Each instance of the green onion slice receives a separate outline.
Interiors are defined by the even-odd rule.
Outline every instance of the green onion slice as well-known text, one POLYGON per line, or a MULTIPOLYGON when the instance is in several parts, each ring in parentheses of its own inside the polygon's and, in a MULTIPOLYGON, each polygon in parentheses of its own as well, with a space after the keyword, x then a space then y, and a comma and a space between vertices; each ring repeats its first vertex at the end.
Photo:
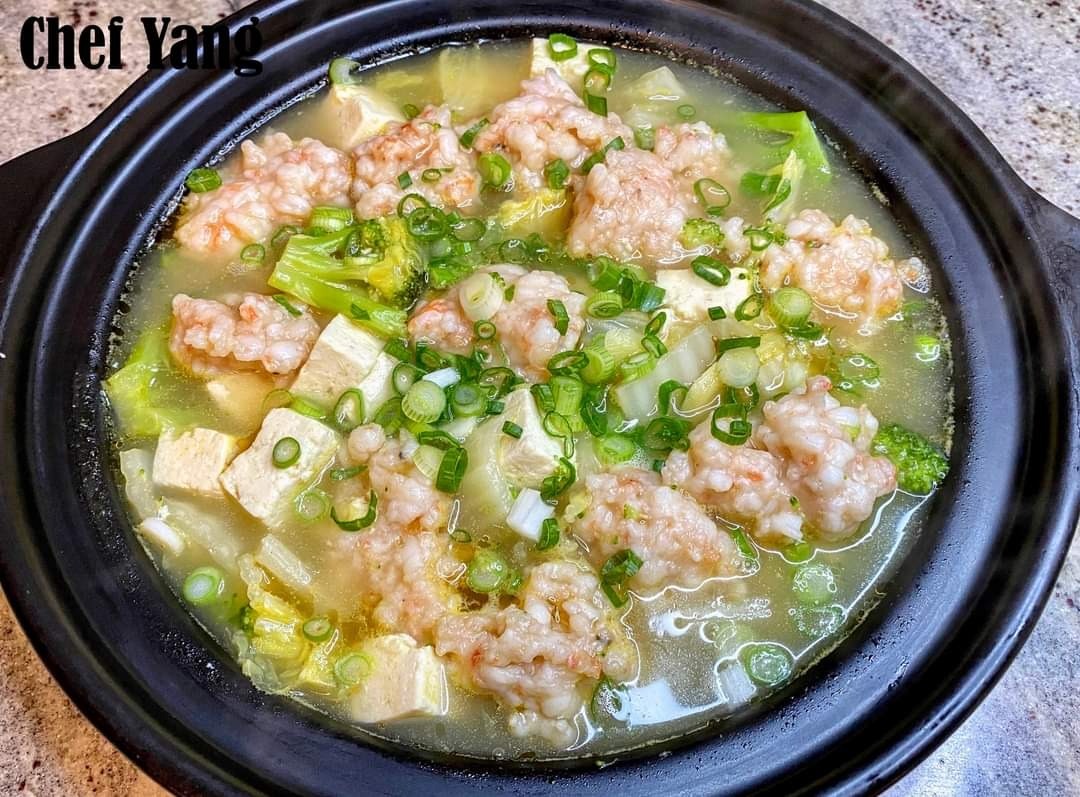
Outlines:
POLYGON ((347 434, 362 424, 365 416, 364 396, 358 389, 348 389, 340 396, 333 409, 332 416, 334 424, 343 434, 347 434))
POLYGON ((401 410, 408 419, 418 423, 433 423, 441 416, 446 406, 446 396, 442 388, 433 382, 421 379, 415 382, 406 392, 402 399, 401 410))
POLYGON ((564 303, 560 300, 554 299, 550 299, 546 301, 548 309, 554 319, 554 326, 561 336, 566 335, 569 325, 569 316, 564 303))
POLYGON ((483 414, 487 404, 487 395, 472 383, 460 382, 451 388, 450 403, 455 417, 471 417, 483 414))
POLYGON ((481 155, 477 161, 477 168, 480 173, 485 185, 499 188, 504 186, 509 181, 512 172, 510 162, 499 153, 488 152, 481 155))
POLYGON ((493 322, 489 320, 480 320, 474 323, 474 331, 478 339, 483 340, 490 340, 495 337, 497 330, 493 322))
POLYGON ((617 62, 615 52, 609 48, 593 48, 588 51, 587 56, 588 62, 592 68, 604 70, 610 73, 615 71, 617 62))
POLYGON ((556 190, 562 189, 566 184, 570 175, 570 170, 566 163, 561 159, 557 159, 548 163, 544 168, 544 174, 546 182, 549 188, 556 190))
POLYGON ((328 618, 324 617, 316 617, 305 621, 302 627, 302 633, 309 641, 317 643, 325 641, 330 638, 334 630, 333 626, 328 618))
POLYGON ((714 437, 724 443, 734 446, 740 445, 748 439, 752 430, 751 424, 745 417, 746 409, 740 404, 722 404, 714 410, 711 420, 711 431, 714 437))
POLYGON ((421 370, 411 363, 403 362, 399 362, 394 368, 392 372, 392 385, 395 391, 399 395, 404 395, 414 383, 418 381, 422 375, 421 370))
POLYGON ((600 291, 592 296, 586 301, 585 308, 587 313, 594 318, 614 318, 623 312, 623 301, 621 295, 614 291, 600 291))
POLYGON ((348 85, 357 83, 357 75, 361 69, 361 65, 356 61, 345 58, 335 58, 329 63, 328 76, 331 84, 340 85, 348 85))
POLYGON ((413 183, 412 179, 409 173, 407 171, 400 173, 397 179, 397 183, 401 189, 408 189, 413 183))
POLYGON ((642 351, 628 357, 619 367, 620 373, 622 380, 628 382, 642 377, 651 372, 656 365, 656 361, 652 354, 646 351, 642 351))
POLYGON ((588 362, 586 354, 581 351, 576 350, 562 352, 554 356, 548 363, 548 371, 552 374, 574 374, 585 368, 588 362))
POLYGON ((731 196, 725 187, 717 181, 711 178, 701 178, 694 183, 694 192, 698 199, 704 207, 707 215, 720 216, 731 203, 731 196))
POLYGON ((515 439, 520 439, 523 433, 522 427, 515 423, 507 421, 502 424, 502 431, 509 436, 515 439))
POLYGON ((370 490, 367 509, 364 515, 358 518, 348 520, 344 520, 338 517, 335 506, 331 508, 331 518, 342 531, 355 532, 370 527, 375 521, 377 517, 378 497, 375 490, 370 490))
POLYGON ((564 457, 560 457, 556 470, 542 481, 540 491, 543 501, 553 501, 573 484, 576 479, 576 470, 572 462, 564 457))
POLYGON ((430 202, 423 196, 417 193, 408 193, 399 202, 396 209, 397 215, 402 218, 406 218, 415 210, 426 207, 430 207, 430 202))
POLYGON ((740 321, 747 321, 757 318, 760 314, 764 306, 764 298, 762 294, 758 293, 754 293, 749 296, 739 304, 734 313, 735 318, 740 321))
POLYGON ((295 513, 303 522, 313 522, 324 518, 330 510, 330 501, 326 493, 316 488, 310 488, 297 496, 293 503, 295 513))
POLYGON ((696 114, 696 108, 691 104, 682 104, 677 107, 676 112, 679 118, 685 120, 689 120, 694 118, 696 114))
POLYGON ((456 493, 460 487, 461 482, 468 466, 468 455, 464 448, 458 447, 445 451, 436 478, 436 488, 446 493, 456 493))
POLYGON ((802 327, 807 323, 813 310, 813 302, 809 294, 801 288, 791 286, 787 286, 779 289, 772 294, 767 303, 768 312, 777 325, 785 329, 802 327))
POLYGON ((547 550, 552 548, 559 543, 560 535, 560 531, 558 521, 553 517, 548 517, 542 523, 540 537, 536 544, 536 550, 547 550))
POLYGON ((549 35, 548 42, 549 54, 553 61, 559 62, 571 59, 577 55, 578 49, 578 45, 575 39, 565 34, 557 33, 549 35))
POLYGON ((625 435, 614 433, 602 436, 594 444, 594 452, 601 463, 608 465, 616 464, 628 461, 633 457, 637 449, 633 439, 625 435))
POLYGON ((697 276, 713 285, 720 287, 726 286, 730 282, 731 274, 730 269, 722 262, 715 258, 707 256, 697 256, 691 263, 692 270, 697 276))
POLYGON ((466 582, 470 590, 480 593, 486 594, 498 591, 505 583, 510 573, 510 567, 505 558, 497 551, 487 548, 479 548, 466 568, 466 582))
POLYGON ((202 606, 217 602, 224 590, 224 579, 221 571, 214 567, 207 566, 197 568, 189 573, 183 584, 182 591, 184 597, 190 604, 202 606))
POLYGON ((257 264, 262 263, 265 257, 265 247, 260 244, 250 244, 241 249, 240 258, 243 262, 257 264))
POLYGON ((475 123, 462 134, 460 138, 461 145, 466 148, 471 148, 473 145, 477 136, 491 122, 486 118, 482 118, 475 123))
POLYGON ((301 447, 299 441, 292 437, 283 437, 276 442, 272 450, 272 463, 276 468, 283 469, 292 466, 300 459, 301 453, 301 447))
POLYGON ((288 297, 282 294, 277 294, 271 298, 288 313, 291 317, 298 317, 302 315, 302 311, 295 307, 288 298, 288 297))
POLYGON ((366 465, 357 465, 355 466, 331 469, 329 473, 330 480, 336 482, 345 481, 358 475, 366 470, 366 465))
POLYGON ((719 340, 716 345, 717 353, 720 354, 734 349, 743 348, 756 348, 760 345, 761 339, 757 336, 746 336, 742 337, 736 337, 719 340))
POLYGON ((712 320, 718 320, 726 318, 727 314, 723 307, 718 305, 719 306, 713 306, 708 308, 708 317, 712 320))
POLYGON ((333 666, 335 678, 342 687, 351 688, 360 684, 372 671, 372 663, 364 654, 357 652, 352 652, 337 660, 333 666))

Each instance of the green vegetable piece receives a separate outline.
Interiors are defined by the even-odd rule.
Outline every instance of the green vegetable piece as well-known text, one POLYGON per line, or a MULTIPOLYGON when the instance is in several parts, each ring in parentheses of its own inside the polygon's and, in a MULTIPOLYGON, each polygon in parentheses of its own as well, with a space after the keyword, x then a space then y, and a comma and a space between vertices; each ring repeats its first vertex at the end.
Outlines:
POLYGON ((924 437, 897 424, 887 424, 880 428, 872 443, 872 453, 886 457, 897 467, 899 487, 906 492, 918 495, 928 495, 943 481, 949 470, 948 459, 936 446, 924 437))
POLYGON ((794 663, 791 653, 783 646, 775 643, 765 642, 746 645, 740 650, 740 658, 750 678, 759 685, 769 687, 775 687, 787 680, 792 674, 794 663))
POLYGON ((792 588, 800 602, 815 605, 821 605, 833 599, 837 589, 835 577, 831 568, 822 562, 811 562, 799 565, 793 578, 792 588))

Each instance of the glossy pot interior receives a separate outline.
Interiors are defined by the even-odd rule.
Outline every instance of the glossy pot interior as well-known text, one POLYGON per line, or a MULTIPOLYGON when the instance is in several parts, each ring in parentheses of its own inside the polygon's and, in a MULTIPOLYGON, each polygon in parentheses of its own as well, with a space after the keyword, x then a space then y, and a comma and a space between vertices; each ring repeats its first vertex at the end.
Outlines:
POLYGON ((279 2, 260 5, 264 71, 259 79, 200 73, 169 73, 142 80, 86 132, 0 168, 0 195, 12 210, 0 223, 0 240, 12 254, 2 272, 0 395, 0 575, 9 598, 46 663, 86 714, 144 768, 178 792, 463 792, 476 788, 518 794, 594 790, 625 794, 732 792, 765 788, 788 794, 817 792, 827 785, 854 792, 885 784, 933 748, 993 683, 1036 619, 1075 525, 1077 502, 1076 304, 1080 227, 1027 190, 967 119, 896 57, 827 11, 798 2, 591 2, 405 1, 357 8, 353 1, 279 2), (956 431, 951 476, 936 499, 928 526, 872 617, 824 662, 739 723, 644 749, 605 769, 588 760, 545 767, 515 761, 492 766, 444 759, 422 761, 286 700, 259 693, 175 601, 131 534, 110 470, 98 390, 107 342, 128 271, 146 238, 178 199, 183 176, 319 82, 331 57, 347 53, 365 63, 448 42, 554 31, 664 52, 717 68, 786 106, 811 109, 822 130, 881 187, 916 243, 940 268, 935 277, 947 300, 955 360, 956 431))

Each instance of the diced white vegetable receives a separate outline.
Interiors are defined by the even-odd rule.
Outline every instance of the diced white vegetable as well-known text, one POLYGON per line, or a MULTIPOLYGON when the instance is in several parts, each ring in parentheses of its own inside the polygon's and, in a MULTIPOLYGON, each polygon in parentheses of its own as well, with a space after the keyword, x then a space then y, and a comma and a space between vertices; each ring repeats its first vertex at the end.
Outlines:
POLYGON ((733 709, 745 704, 753 697, 756 687, 750 679, 741 663, 736 660, 721 662, 717 669, 717 683, 727 707, 733 709))
POLYGON ((245 547, 239 538, 235 524, 217 508, 211 510, 200 504, 179 500, 170 500, 163 506, 162 515, 163 519, 183 536, 187 542, 202 547, 220 567, 226 570, 234 570, 238 558, 245 547))
POLYGON ((621 115, 624 121, 632 127, 650 126, 654 127, 675 122, 677 107, 686 102, 686 91, 673 72, 669 67, 663 66, 645 73, 632 82, 620 86, 616 85, 613 98, 619 107, 627 107, 627 111, 621 115))
POLYGON ((431 646, 420 647, 410 636, 403 634, 392 634, 373 638, 365 642, 360 651, 370 659, 372 670, 362 682, 350 700, 351 717, 357 722, 370 723, 386 722, 419 716, 444 716, 449 710, 448 690, 444 665, 431 646))
POLYGON ((256 438, 250 447, 236 458, 222 476, 221 481, 224 487, 250 515, 270 526, 286 522, 291 516, 293 502, 297 495, 314 482, 334 457, 340 442, 337 434, 320 422, 287 408, 275 408, 268 413, 256 438), (297 462, 285 468, 277 468, 272 461, 272 451, 277 442, 286 437, 292 437, 298 441, 301 450, 297 462))
POLYGON ((441 429, 449 434, 460 442, 464 442, 472 433, 476 428, 479 422, 478 417, 461 417, 450 421, 444 424, 441 429))
POLYGON ((492 68, 490 63, 477 45, 443 48, 439 53, 436 64, 436 76, 442 95, 442 99, 459 118, 478 117, 499 103, 518 94, 520 82, 526 77, 521 59, 502 61, 498 68, 492 68))
POLYGON ((222 473, 237 452, 237 441, 235 437, 210 429, 196 428, 182 433, 166 430, 159 438, 153 462, 152 478, 155 488, 164 494, 187 498, 221 498, 223 494, 219 479, 222 473))
POLYGON ((776 223, 783 223, 791 216, 794 210, 800 188, 801 181, 805 170, 805 163, 792 150, 780 168, 781 185, 787 184, 789 192, 787 197, 779 204, 765 213, 766 218, 776 223))
POLYGON ((499 447, 501 438, 507 437, 502 431, 503 419, 502 415, 492 417, 481 423, 465 442, 464 447, 468 455, 468 467, 459 490, 461 512, 460 525, 466 528, 483 528, 503 522, 510 509, 513 499, 510 493, 510 487, 499 466, 498 457, 491 455, 499 447))
POLYGON ((458 371, 451 367, 447 367, 424 375, 422 379, 433 383, 444 389, 460 381, 461 377, 458 371))
POLYGON ((296 592, 307 593, 312 585, 312 576, 298 556, 273 534, 267 534, 262 539, 254 557, 256 562, 276 577, 281 582, 296 592))
POLYGON ((327 325, 316 342, 307 361, 301 369, 290 389, 293 394, 328 407, 332 406, 346 390, 359 387, 375 366, 379 355, 383 352, 384 342, 380 338, 355 324, 345 317, 338 315, 327 325))
POLYGON ((332 85, 323 113, 327 115, 326 124, 329 129, 326 143, 348 150, 368 139, 382 133, 389 123, 406 121, 400 107, 389 98, 371 87, 356 84, 340 85, 332 85))
POLYGON ((535 77, 543 75, 549 68, 553 69, 579 94, 583 88, 584 77, 589 68, 587 54, 591 46, 579 41, 577 52, 574 57, 561 61, 555 61, 551 56, 548 38, 532 38, 532 46, 530 68, 530 76, 535 77))
POLYGON ((161 505, 160 497, 153 488, 152 477, 153 454, 145 449, 129 449, 120 453, 119 458, 121 472, 125 480, 125 494, 140 520, 157 516, 161 505))
POLYGON ((516 439, 504 433, 498 440, 498 462, 505 479, 512 485, 518 487, 536 487, 556 470, 559 457, 563 455, 563 443, 552 437, 544 430, 543 421, 530 390, 522 388, 512 392, 505 398, 505 408, 498 426, 508 421, 521 427, 522 435, 516 439))
POLYGON ((218 376, 206 382, 206 388, 215 406, 222 416, 231 420, 248 430, 257 428, 263 416, 263 403, 266 397, 274 388, 274 384, 267 376, 257 373, 235 373, 218 376))
POLYGON ((695 329, 659 360, 653 370, 641 378, 619 385, 615 390, 619 405, 628 417, 641 421, 656 412, 659 386, 668 380, 675 380, 684 384, 689 384, 696 380, 716 358, 716 350, 711 327, 702 326, 695 329))
POLYGON ((146 517, 136 528, 138 533, 163 552, 178 556, 185 550, 186 545, 183 537, 163 519, 156 517, 146 517))
POLYGON ((748 270, 741 268, 732 268, 730 280, 726 286, 715 286, 688 269, 661 269, 656 272, 655 280, 658 286, 665 290, 663 309, 671 313, 671 319, 685 322, 707 322, 709 307, 722 306, 729 317, 733 315, 736 309, 752 292, 752 282, 748 270))
POLYGON ((535 542, 539 540, 543 522, 555 515, 555 508, 542 500, 539 491, 531 488, 524 488, 517 496, 506 519, 507 526, 520 535, 535 542))

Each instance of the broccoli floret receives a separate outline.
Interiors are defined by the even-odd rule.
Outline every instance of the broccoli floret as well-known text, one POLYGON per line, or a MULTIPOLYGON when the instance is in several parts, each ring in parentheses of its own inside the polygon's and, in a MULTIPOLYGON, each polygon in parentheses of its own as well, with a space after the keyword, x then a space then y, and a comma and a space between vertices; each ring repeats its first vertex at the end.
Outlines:
POLYGON ((880 428, 872 443, 872 449, 875 454, 887 457, 897 467, 899 487, 905 491, 918 495, 927 495, 946 477, 949 468, 948 461, 944 454, 926 438, 897 424, 889 424, 880 428))
MULTIPOLYGON (((393 244, 386 247, 380 259, 364 265, 351 265, 335 256, 344 251, 350 236, 357 231, 357 226, 349 226, 339 231, 320 235, 294 235, 289 239, 268 282, 271 286, 291 295, 312 306, 349 317, 385 337, 403 337, 406 332, 406 312, 372 298, 369 288, 354 283, 369 275, 367 270, 379 265, 398 255, 393 244)), ((405 284, 400 287, 401 292, 419 290, 414 285, 405 284)), ((357 255, 358 260, 370 259, 374 256, 357 255)))
POLYGON ((691 218, 685 223, 680 235, 680 241, 685 249, 695 249, 704 245, 719 246, 725 236, 721 228, 716 222, 705 219, 691 218))
POLYGON ((357 254, 348 251, 345 260, 345 266, 354 270, 355 278, 365 282, 374 289, 382 300, 396 307, 409 308, 423 291, 425 286, 424 260, 417 242, 409 232, 405 220, 394 217, 363 221, 357 231, 358 235, 348 243, 348 249, 356 248, 357 254))
POLYGON ((169 407, 162 400, 162 384, 173 372, 167 344, 168 326, 163 325, 143 332, 123 366, 104 382, 105 391, 122 433, 134 437, 150 437, 158 435, 166 427, 183 427, 194 423, 194 415, 190 408, 169 407))

